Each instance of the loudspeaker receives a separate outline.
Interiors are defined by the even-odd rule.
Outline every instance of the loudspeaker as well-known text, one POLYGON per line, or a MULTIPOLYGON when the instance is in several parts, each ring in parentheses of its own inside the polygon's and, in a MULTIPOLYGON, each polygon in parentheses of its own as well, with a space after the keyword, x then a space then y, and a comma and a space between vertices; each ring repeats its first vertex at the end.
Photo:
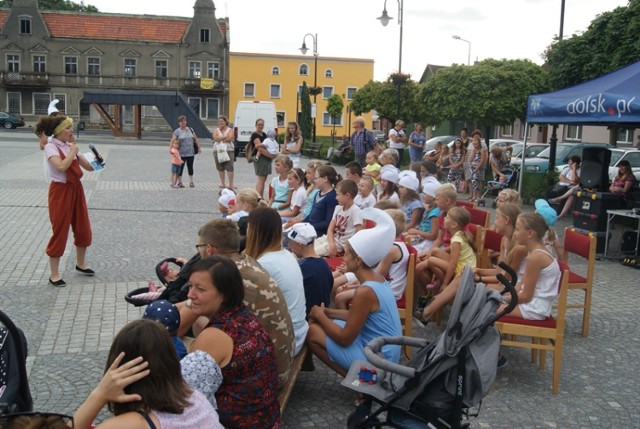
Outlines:
POLYGON ((602 191, 607 189, 609 183, 608 170, 611 157, 611 152, 609 149, 600 147, 587 147, 583 149, 580 176, 580 184, 583 188, 598 189, 602 191))

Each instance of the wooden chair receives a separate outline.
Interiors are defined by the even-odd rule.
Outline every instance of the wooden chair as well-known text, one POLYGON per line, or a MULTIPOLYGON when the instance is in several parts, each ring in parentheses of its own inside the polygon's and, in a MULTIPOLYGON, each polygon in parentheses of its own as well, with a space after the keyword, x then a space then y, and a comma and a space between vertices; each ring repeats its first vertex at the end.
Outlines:
MULTIPOLYGON (((412 336, 413 318, 414 293, 415 271, 417 252, 412 246, 406 246, 409 250, 409 259, 407 263, 407 273, 405 290, 402 298, 397 302, 399 315, 403 328, 403 335, 408 337, 412 336)), ((407 347, 405 351, 407 357, 411 357, 411 348, 407 347)))
POLYGON ((589 324, 595 263, 597 240, 594 233, 590 233, 585 235, 578 232, 573 228, 565 228, 564 239, 564 260, 568 261, 569 253, 583 258, 587 260, 587 266, 586 275, 583 276, 571 270, 569 274, 569 279, 568 288, 583 290, 585 295, 583 304, 573 304, 567 305, 567 308, 579 308, 583 309, 582 335, 585 337, 589 335, 589 324))
POLYGON ((494 324, 503 337, 500 345, 505 346, 531 349, 531 361, 536 364, 538 352, 540 355, 540 369, 544 369, 546 362, 546 351, 553 351, 554 355, 553 364, 552 390, 554 394, 558 393, 561 368, 567 302, 568 284, 570 275, 568 266, 562 262, 558 262, 562 271, 555 317, 551 316, 544 320, 528 320, 516 317, 504 316, 494 324), (531 340, 521 339, 517 337, 527 337, 531 340))
POLYGON ((492 265, 490 256, 490 252, 500 252, 501 248, 501 242, 504 235, 489 229, 486 229, 485 232, 483 246, 480 259, 478 262, 478 268, 492 268, 492 265))
POLYGON ((474 210, 477 206, 476 203, 469 201, 465 201, 457 200, 455 204, 458 207, 473 208, 474 210))
POLYGON ((474 242, 476 250, 476 266, 480 266, 480 262, 481 262, 485 239, 485 235, 487 230, 481 226, 472 223, 468 225, 469 231, 473 234, 475 238, 474 242))
POLYGON ((471 219, 471 223, 474 224, 479 225, 487 229, 489 228, 490 216, 489 212, 481 209, 475 208, 467 208, 470 214, 471 219))

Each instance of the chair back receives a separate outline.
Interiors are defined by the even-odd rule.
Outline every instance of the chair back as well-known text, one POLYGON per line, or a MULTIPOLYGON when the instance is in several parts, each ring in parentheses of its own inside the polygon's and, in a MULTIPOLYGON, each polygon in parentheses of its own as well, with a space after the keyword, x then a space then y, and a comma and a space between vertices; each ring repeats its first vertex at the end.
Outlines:
POLYGON ((474 224, 479 225, 487 229, 489 228, 490 213, 484 210, 475 208, 466 208, 470 215, 470 222, 474 224))
POLYGON ((486 229, 484 233, 484 238, 482 250, 481 255, 481 259, 478 266, 482 268, 491 268, 491 262, 489 254, 490 251, 496 252, 500 252, 502 239, 504 235, 490 229, 486 229))
POLYGON ((574 228, 565 228, 564 241, 565 260, 567 261, 568 253, 572 253, 582 257, 583 258, 589 260, 592 254, 595 259, 595 254, 597 241, 594 234, 590 233, 587 235, 577 232, 574 228))
POLYGON ((467 229, 472 233, 474 237, 474 241, 476 258, 476 267, 479 267, 482 259, 483 253, 484 244, 485 236, 485 230, 482 226, 475 224, 471 223, 467 225, 467 229))
POLYGON ((455 204, 455 206, 460 207, 471 208, 475 209, 477 207, 476 203, 469 201, 465 201, 457 200, 455 204))

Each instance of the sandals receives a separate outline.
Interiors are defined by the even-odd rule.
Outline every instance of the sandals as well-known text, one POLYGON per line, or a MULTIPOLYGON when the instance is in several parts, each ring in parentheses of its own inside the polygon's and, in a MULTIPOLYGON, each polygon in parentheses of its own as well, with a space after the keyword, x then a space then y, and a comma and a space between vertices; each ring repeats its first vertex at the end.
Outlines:
POLYGON ((189 185, 190 188, 194 188, 194 184, 192 181, 189 185))

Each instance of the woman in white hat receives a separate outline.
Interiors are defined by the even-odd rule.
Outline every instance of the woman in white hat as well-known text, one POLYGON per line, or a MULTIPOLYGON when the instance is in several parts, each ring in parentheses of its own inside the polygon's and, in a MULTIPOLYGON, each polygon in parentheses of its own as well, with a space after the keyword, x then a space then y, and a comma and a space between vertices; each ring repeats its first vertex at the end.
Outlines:
MULTIPOLYGON (((373 221, 376 225, 372 228, 359 231, 346 242, 344 260, 347 270, 354 273, 361 284, 354 296, 350 310, 339 310, 315 305, 311 310, 309 318, 309 331, 307 335, 307 343, 312 352, 321 360, 340 375, 346 376, 349 368, 356 359, 365 360, 362 348, 373 339, 380 336, 400 336, 402 331, 394 296, 389 285, 383 277, 372 269, 390 250, 395 237, 395 224, 388 214, 378 209, 369 208, 362 211, 362 218, 373 221)), ((382 349, 386 359, 392 362, 398 362, 400 355, 400 346, 387 345, 382 349)))

